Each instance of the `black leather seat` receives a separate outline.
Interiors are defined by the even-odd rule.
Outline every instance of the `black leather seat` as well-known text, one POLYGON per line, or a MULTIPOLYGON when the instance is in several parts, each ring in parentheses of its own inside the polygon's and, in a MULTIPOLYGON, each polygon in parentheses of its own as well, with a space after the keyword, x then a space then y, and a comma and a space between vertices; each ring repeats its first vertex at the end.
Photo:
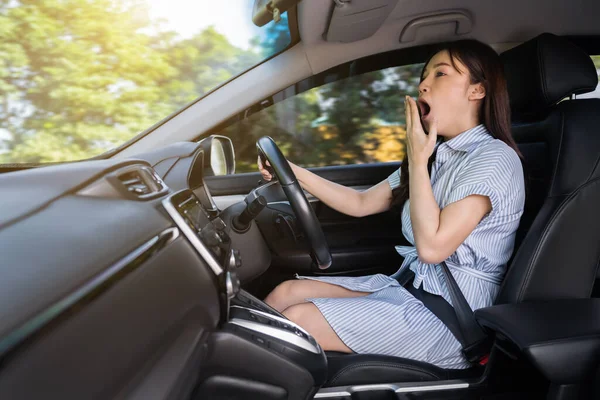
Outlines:
POLYGON ((427 363, 419 361, 389 356, 364 354, 328 353, 328 375, 326 387, 398 382, 418 382, 473 378, 478 376, 482 373, 483 367, 477 367, 466 369, 443 369, 427 363))
MULTIPOLYGON (((598 83, 595 67, 587 54, 566 40, 550 34, 543 34, 502 54, 514 118, 514 136, 527 159, 525 167, 528 175, 529 192, 516 243, 522 242, 512 261, 496 303, 516 303, 526 301, 590 297, 600 259, 600 145, 600 99, 561 100, 572 95, 593 91, 598 83)), ((462 378, 479 373, 478 368, 467 370, 445 370, 425 363, 388 356, 354 354, 350 355, 330 355, 329 360, 329 381, 326 386, 426 381, 462 378)))

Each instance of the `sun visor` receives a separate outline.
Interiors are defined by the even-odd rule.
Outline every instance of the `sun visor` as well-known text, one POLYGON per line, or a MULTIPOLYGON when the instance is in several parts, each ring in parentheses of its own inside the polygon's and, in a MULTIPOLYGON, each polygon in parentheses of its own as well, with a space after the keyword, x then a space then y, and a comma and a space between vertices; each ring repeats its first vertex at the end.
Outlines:
POLYGON ((328 28, 324 36, 325 40, 331 42, 352 42, 364 39, 373 35, 383 24, 385 20, 391 13, 399 0, 333 0, 334 4, 328 28))

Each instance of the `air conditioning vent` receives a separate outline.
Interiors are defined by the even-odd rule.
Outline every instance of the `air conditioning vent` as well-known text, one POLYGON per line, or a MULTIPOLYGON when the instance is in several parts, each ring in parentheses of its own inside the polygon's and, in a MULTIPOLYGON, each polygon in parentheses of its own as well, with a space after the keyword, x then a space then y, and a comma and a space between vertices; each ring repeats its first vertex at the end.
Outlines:
POLYGON ((124 174, 119 177, 121 181, 126 188, 128 192, 138 195, 151 194, 152 190, 143 179, 140 174, 140 171, 133 171, 128 173, 124 174))
POLYGON ((168 190, 162 181, 152 170, 147 167, 139 166, 134 166, 121 171, 117 175, 118 179, 126 191, 137 198, 144 199, 152 198, 164 193, 168 190))

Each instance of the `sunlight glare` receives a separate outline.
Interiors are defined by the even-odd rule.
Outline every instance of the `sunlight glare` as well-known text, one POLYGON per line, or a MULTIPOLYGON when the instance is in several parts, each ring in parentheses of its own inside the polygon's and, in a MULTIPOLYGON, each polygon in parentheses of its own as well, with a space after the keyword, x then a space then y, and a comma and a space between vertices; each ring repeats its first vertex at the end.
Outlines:
POLYGON ((261 34, 261 30, 251 22, 251 12, 253 5, 253 0, 229 0, 225 1, 205 0, 146 0, 150 8, 149 14, 152 19, 161 19, 165 20, 164 28, 178 32, 184 38, 190 37, 211 25, 220 33, 227 37, 232 44, 240 48, 248 49, 250 39, 261 34))

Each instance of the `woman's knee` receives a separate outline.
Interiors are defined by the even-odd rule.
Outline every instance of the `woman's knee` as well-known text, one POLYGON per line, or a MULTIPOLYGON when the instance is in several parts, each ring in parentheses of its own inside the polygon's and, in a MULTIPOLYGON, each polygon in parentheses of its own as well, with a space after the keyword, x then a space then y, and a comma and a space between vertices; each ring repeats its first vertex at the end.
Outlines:
POLYGON ((292 298, 293 288, 295 281, 290 280, 283 282, 276 286, 270 294, 265 298, 265 302, 272 307, 281 312, 286 308, 289 307, 289 300, 292 298))
POLYGON ((303 327, 307 328, 306 320, 311 318, 309 317, 312 313, 312 304, 296 304, 291 306, 287 308, 282 312, 284 316, 293 322, 303 327))

